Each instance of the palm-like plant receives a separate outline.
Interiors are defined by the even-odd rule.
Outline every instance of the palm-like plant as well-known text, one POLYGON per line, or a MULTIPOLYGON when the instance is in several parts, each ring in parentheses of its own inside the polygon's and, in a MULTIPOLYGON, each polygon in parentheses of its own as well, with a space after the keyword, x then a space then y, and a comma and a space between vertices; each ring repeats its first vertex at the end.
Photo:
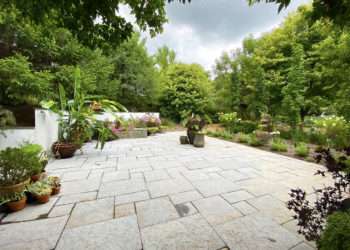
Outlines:
POLYGON ((59 88, 59 95, 60 99, 59 103, 52 101, 47 101, 40 103, 43 107, 51 110, 59 115, 59 137, 58 135, 59 142, 66 143, 72 143, 80 147, 86 138, 86 134, 94 128, 96 128, 98 133, 98 142, 96 147, 100 146, 102 150, 103 148, 106 136, 103 135, 107 133, 105 129, 100 127, 94 116, 95 112, 91 107, 92 103, 97 101, 105 112, 127 111, 125 107, 114 101, 104 99, 98 96, 86 96, 81 90, 81 84, 80 69, 77 67, 74 77, 74 96, 72 100, 68 100, 64 88, 60 83, 59 88))

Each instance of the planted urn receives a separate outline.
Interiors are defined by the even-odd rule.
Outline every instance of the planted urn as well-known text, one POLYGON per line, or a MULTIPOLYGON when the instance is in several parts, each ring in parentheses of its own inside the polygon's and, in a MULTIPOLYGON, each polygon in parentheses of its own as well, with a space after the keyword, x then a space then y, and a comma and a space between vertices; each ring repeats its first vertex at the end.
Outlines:
POLYGON ((193 144, 196 147, 204 147, 205 143, 205 134, 202 132, 199 132, 195 133, 193 144))

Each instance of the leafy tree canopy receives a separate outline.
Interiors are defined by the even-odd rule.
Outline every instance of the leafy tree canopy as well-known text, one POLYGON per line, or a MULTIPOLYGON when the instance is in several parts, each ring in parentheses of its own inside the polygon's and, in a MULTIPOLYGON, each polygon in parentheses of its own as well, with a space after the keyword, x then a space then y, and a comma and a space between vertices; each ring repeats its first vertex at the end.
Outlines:
POLYGON ((203 115, 207 113, 210 107, 210 101, 212 87, 211 82, 207 73, 200 65, 194 64, 189 65, 187 64, 172 64, 166 73, 166 77, 165 88, 162 95, 161 102, 161 110, 162 114, 177 121, 183 120, 192 114, 196 114, 203 115))
MULTIPOLYGON (((313 0, 313 7, 314 11, 313 11, 312 15, 315 20, 325 17, 335 21, 335 23, 342 25, 350 25, 350 0, 313 0)), ((253 4, 258 2, 275 3, 279 5, 278 10, 280 11, 285 8, 289 6, 292 0, 248 0, 249 4, 253 4)))
POLYGON ((22 16, 26 17, 38 24, 46 22, 54 21, 58 27, 66 28, 78 36, 78 39, 86 45, 97 47, 107 42, 113 45, 117 45, 131 36, 133 32, 133 24, 129 21, 119 12, 121 4, 129 7, 137 25, 143 31, 148 30, 151 36, 161 32, 163 24, 167 21, 165 10, 166 1, 162 0, 143 1, 133 0, 86 0, 82 1, 78 0, 67 0, 63 1, 51 0, 0 0, 0 9, 6 9, 10 6, 14 7, 19 10, 22 16))

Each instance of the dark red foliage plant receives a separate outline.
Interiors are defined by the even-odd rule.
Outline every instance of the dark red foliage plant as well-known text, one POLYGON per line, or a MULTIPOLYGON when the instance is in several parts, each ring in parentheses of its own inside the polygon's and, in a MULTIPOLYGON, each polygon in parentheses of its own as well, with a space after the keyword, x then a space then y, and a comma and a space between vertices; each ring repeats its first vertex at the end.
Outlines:
MULTIPOLYGON (((325 223, 328 216, 338 210, 344 210, 349 208, 350 178, 350 147, 338 152, 333 152, 329 149, 319 149, 315 157, 317 163, 323 163, 332 177, 334 182, 332 186, 326 186, 320 189, 315 189, 316 201, 313 203, 306 199, 306 192, 300 188, 292 189, 290 193, 291 199, 287 204, 287 207, 295 213, 294 217, 297 221, 299 228, 298 233, 304 235, 307 240, 316 242, 320 239, 322 231, 324 230, 325 223)), ((325 176, 326 171, 319 171, 314 174, 317 175, 325 176)))

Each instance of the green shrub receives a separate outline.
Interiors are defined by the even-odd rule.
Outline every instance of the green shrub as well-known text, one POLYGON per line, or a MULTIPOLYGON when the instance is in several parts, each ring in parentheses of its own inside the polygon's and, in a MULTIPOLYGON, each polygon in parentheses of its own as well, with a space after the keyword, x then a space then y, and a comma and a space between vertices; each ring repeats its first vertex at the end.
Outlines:
POLYGON ((258 125, 256 122, 245 120, 239 120, 236 124, 234 128, 232 128, 232 132, 234 133, 238 133, 241 132, 246 134, 250 134, 251 133, 255 130, 257 129, 258 125))
POLYGON ((350 146, 350 123, 346 121, 343 117, 333 116, 322 116, 317 118, 313 118, 312 121, 319 132, 325 135, 327 139, 327 144, 332 147, 336 149, 342 149, 350 146))
POLYGON ((218 116, 219 121, 225 128, 230 129, 234 128, 237 122, 237 113, 235 112, 231 112, 233 113, 219 113, 219 118, 218 116))
MULTIPOLYGON (((24 148, 7 148, 0 151, 0 186, 4 186, 17 184, 22 182, 26 180, 33 174, 41 169, 42 169, 42 164, 41 166, 39 155, 37 155, 35 149, 34 151, 34 146, 24 146, 24 148)), ((32 143, 27 145, 33 145, 32 143)))
POLYGON ((262 141, 257 138, 255 134, 250 134, 248 140, 248 144, 251 146, 256 147, 261 146, 263 145, 262 141))
POLYGON ((291 140, 295 143, 302 142, 306 142, 308 141, 308 137, 307 133, 306 133, 301 129, 296 129, 291 131, 291 140))
POLYGON ((220 132, 220 137, 224 139, 229 140, 233 138, 233 134, 226 130, 224 130, 220 132))
POLYGON ((327 224, 325 229, 321 236, 320 240, 317 243, 319 250, 350 250, 350 212, 348 211, 346 212, 336 212, 327 218, 327 224))
POLYGON ((298 143, 295 148, 295 154, 298 156, 303 157, 307 157, 309 154, 309 148, 307 144, 300 142, 302 143, 298 143))
POLYGON ((162 124, 163 126, 167 126, 169 128, 174 128, 176 127, 176 123, 170 119, 166 118, 162 118, 162 124))
POLYGON ((277 139, 273 139, 271 145, 271 150, 279 152, 286 152, 288 151, 288 147, 287 145, 282 139, 276 138, 277 139))
POLYGON ((157 127, 148 127, 147 129, 148 135, 156 134, 156 133, 160 132, 160 129, 157 127))
POLYGON ((241 143, 248 143, 249 139, 249 135, 247 134, 242 133, 238 133, 237 137, 237 141, 241 143))
POLYGON ((327 143, 327 137, 325 135, 314 129, 311 129, 309 133, 308 134, 308 139, 310 143, 318 145, 323 145, 324 147, 327 143))

